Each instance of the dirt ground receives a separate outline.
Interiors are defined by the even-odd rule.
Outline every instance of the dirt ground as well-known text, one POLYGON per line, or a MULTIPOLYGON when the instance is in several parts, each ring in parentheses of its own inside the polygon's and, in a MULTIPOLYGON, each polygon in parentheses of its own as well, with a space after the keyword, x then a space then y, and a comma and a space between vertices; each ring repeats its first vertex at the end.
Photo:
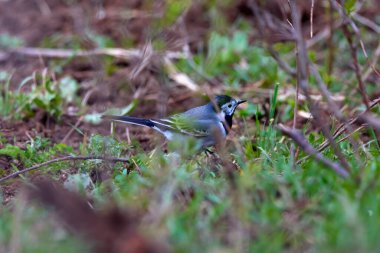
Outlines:
MULTIPOLYGON (((144 43, 146 38, 144 32, 151 22, 151 18, 136 14, 136 18, 124 18, 118 15, 118 10, 122 9, 131 12, 138 12, 143 3, 142 1, 106 1, 101 5, 92 4, 95 1, 79 1, 79 4, 67 4, 63 1, 47 1, 39 0, 27 1, 18 0, 14 1, 1 1, 0 6, 0 32, 21 38, 25 42, 24 47, 39 47, 46 38, 58 33, 63 34, 76 35, 82 38, 81 45, 89 49, 94 47, 86 38, 85 31, 90 30, 109 37, 115 42, 116 46, 121 46, 121 40, 126 37, 130 39, 138 46, 144 43), (13 15, 17 12, 21 15, 13 15), (98 15, 103 15, 102 19, 98 15)), ((183 109, 195 102, 188 93, 184 96, 185 90, 169 82, 170 87, 163 87, 157 79, 155 72, 145 71, 131 83, 126 80, 132 68, 129 63, 116 60, 117 69, 113 75, 106 75, 101 59, 95 57, 87 59, 77 59, 64 66, 62 75, 69 75, 73 77, 81 84, 91 83, 91 85, 82 85, 79 91, 79 97, 88 96, 87 104, 89 112, 102 111, 108 108, 126 106, 131 102, 136 91, 139 91, 140 103, 134 113, 148 117, 161 116, 174 111, 162 109, 159 116, 156 111, 157 103, 161 102, 168 105, 168 108, 174 108, 183 109)), ((77 122, 77 117, 65 115, 58 123, 48 119, 41 113, 37 112, 34 118, 18 122, 5 122, 0 119, 0 129, 6 139, 12 144, 23 143, 37 134, 50 139, 57 143, 65 139, 67 144, 76 146, 83 137, 74 131, 68 138, 67 134, 77 122)), ((23 79, 29 76, 35 71, 41 71, 45 68, 50 66, 50 60, 46 59, 25 57, 16 55, 0 62, 0 69, 13 72, 11 85, 17 88, 23 79)), ((85 133, 89 135, 95 133, 105 134, 109 133, 109 124, 105 123, 98 126, 82 123, 78 126, 85 133)))

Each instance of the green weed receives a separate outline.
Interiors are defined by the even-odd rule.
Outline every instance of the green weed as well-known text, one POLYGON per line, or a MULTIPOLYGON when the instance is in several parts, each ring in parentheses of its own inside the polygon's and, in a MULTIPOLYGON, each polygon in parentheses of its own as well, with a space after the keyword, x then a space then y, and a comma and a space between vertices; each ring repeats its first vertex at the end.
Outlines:
POLYGON ((279 69, 274 59, 261 47, 250 45, 248 39, 248 33, 243 31, 237 31, 231 36, 226 36, 215 33, 211 33, 208 43, 208 51, 204 54, 198 54, 194 56, 194 65, 189 65, 188 61, 180 61, 178 64, 179 69, 189 74, 194 73, 194 67, 200 71, 211 77, 217 77, 223 80, 224 83, 232 88, 236 89, 249 82, 260 80, 264 80, 264 86, 285 80, 285 74, 279 69))
POLYGON ((79 101, 76 93, 79 87, 78 83, 72 78, 67 76, 57 81, 56 81, 45 71, 41 73, 37 72, 32 76, 26 78, 22 81, 17 90, 10 90, 11 74, 4 72, 0 72, 0 84, 2 88, 0 91, 0 115, 7 119, 24 119, 33 117, 37 110, 41 110, 54 119, 59 119, 63 112, 65 104, 72 103, 78 103, 79 101), (22 89, 31 89, 27 92, 23 92, 22 89))

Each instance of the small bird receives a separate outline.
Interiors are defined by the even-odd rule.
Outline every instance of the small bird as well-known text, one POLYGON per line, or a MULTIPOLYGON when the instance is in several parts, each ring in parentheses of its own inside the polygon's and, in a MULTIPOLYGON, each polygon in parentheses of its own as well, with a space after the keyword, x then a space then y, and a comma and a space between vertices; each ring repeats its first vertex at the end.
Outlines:
POLYGON ((245 100, 238 100, 226 95, 217 95, 214 100, 205 105, 193 108, 187 111, 162 119, 148 119, 126 116, 103 115, 103 119, 121 122, 124 123, 150 127, 162 134, 170 141, 181 141, 188 138, 195 138, 201 149, 216 145, 221 140, 225 140, 232 126, 232 119, 235 111, 238 105, 247 101, 245 100))

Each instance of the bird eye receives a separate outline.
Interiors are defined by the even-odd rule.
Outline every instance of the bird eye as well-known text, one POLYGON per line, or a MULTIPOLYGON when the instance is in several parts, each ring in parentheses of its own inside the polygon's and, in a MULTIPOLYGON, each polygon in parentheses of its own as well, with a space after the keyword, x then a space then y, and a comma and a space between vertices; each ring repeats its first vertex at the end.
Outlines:
POLYGON ((232 106, 232 104, 230 104, 229 103, 228 108, 231 108, 232 106))

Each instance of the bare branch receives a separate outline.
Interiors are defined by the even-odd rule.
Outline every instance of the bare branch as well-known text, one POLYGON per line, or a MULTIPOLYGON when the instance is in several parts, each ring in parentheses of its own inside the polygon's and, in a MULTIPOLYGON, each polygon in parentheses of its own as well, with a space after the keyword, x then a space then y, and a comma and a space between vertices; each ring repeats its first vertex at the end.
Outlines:
POLYGON ((302 134, 302 133, 295 129, 292 129, 281 124, 276 127, 282 132, 282 133, 288 136, 294 140, 305 152, 311 156, 312 156, 318 161, 325 165, 336 172, 336 173, 345 178, 349 177, 349 173, 338 163, 332 161, 325 157, 320 153, 312 147, 312 146, 305 138, 302 134))
MULTIPOLYGON (((132 49, 110 48, 100 48, 89 50, 82 50, 60 49, 36 48, 27 47, 22 48, 16 48, 6 51, 0 51, 0 54, 2 58, 10 57, 11 54, 16 54, 28 56, 33 57, 61 58, 81 57, 100 56, 112 56, 114 57, 128 60, 142 57, 144 54, 144 50, 132 49)), ((181 52, 175 52, 169 51, 165 53, 165 56, 172 59, 175 58, 185 58, 184 54, 181 52)))
POLYGON ((355 74, 358 82, 359 90, 361 94, 363 102, 368 109, 369 107, 369 99, 365 89, 365 86, 362 78, 361 71, 358 61, 357 54, 356 46, 353 41, 351 32, 349 30, 347 26, 343 26, 342 29, 345 36, 348 42, 354 66, 355 74))
POLYGON ((293 68, 287 63, 282 59, 278 52, 274 49, 272 44, 270 43, 268 43, 267 46, 267 48, 272 57, 276 60, 280 68, 292 76, 296 76, 296 70, 293 68))

